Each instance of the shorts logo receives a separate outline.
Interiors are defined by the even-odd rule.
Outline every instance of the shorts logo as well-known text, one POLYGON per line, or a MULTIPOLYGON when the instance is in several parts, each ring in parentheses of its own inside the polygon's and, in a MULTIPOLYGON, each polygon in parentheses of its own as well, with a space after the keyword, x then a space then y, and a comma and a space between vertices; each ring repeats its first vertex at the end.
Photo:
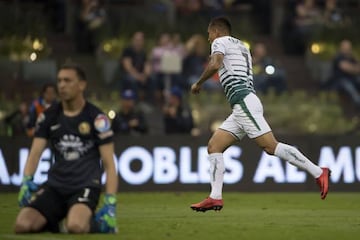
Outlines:
POLYGON ((59 124, 54 124, 56 125, 52 125, 50 128, 51 131, 54 131, 60 128, 62 126, 59 124))
POLYGON ((30 202, 32 202, 36 200, 36 198, 43 194, 44 190, 43 188, 40 188, 36 193, 31 196, 30 202))
POLYGON ((81 122, 78 127, 79 132, 83 135, 86 135, 90 133, 90 124, 87 122, 81 122))
POLYGON ((78 197, 78 202, 89 202, 89 199, 86 197, 78 197))
POLYGON ((95 119, 94 124, 96 130, 102 133, 103 132, 105 132, 109 130, 111 125, 110 122, 110 121, 107 116, 103 114, 99 114, 95 119))

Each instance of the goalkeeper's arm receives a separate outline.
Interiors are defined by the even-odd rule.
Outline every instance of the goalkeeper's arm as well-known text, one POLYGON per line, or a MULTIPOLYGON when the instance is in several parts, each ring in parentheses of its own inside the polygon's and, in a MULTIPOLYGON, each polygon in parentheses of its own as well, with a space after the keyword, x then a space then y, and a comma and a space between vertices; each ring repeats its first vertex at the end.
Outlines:
POLYGON ((23 179, 21 187, 19 193, 18 198, 19 206, 22 207, 27 206, 29 203, 33 192, 37 190, 37 186, 33 181, 33 176, 35 172, 41 155, 46 146, 46 140, 42 138, 34 138, 28 158, 26 162, 23 174, 23 179))
POLYGON ((47 140, 43 138, 34 138, 32 144, 31 149, 26 162, 23 174, 25 175, 23 176, 33 176, 37 168, 41 155, 45 148, 47 143, 47 140))
POLYGON ((113 143, 106 143, 108 144, 101 145, 99 148, 102 161, 106 175, 106 183, 105 188, 106 194, 108 194, 115 195, 117 191, 118 178, 116 172, 114 160, 113 158, 114 154, 114 147, 113 143))
POLYGON ((113 157, 114 153, 114 148, 113 143, 109 143, 100 146, 100 151, 101 157, 106 175, 106 184, 105 188, 106 193, 104 197, 104 205, 99 211, 96 215, 96 219, 99 224, 99 231, 103 233, 117 233, 116 205, 117 201, 116 199, 117 185, 118 180, 117 176, 113 157))

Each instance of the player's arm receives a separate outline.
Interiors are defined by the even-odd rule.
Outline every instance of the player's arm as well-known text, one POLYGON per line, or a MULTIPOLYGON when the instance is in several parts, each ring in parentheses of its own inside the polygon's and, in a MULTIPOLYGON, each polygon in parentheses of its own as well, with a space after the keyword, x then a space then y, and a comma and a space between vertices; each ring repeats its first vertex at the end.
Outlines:
POLYGON ((342 70, 347 73, 352 74, 359 74, 360 72, 360 64, 356 63, 352 63, 348 61, 344 60, 342 61, 341 61, 339 65, 342 70))
POLYGON ((104 196, 104 204, 102 208, 96 213, 95 219, 99 226, 99 232, 104 233, 117 233, 117 227, 116 208, 117 200, 116 196, 117 188, 117 176, 114 162, 113 158, 114 152, 114 144, 111 142, 100 145, 99 149, 105 173, 106 173, 106 184, 105 188, 106 193, 104 196))
POLYGON ((106 194, 115 194, 117 191, 118 178, 116 172, 113 156, 114 154, 114 145, 111 141, 111 143, 102 144, 99 148, 102 161, 106 175, 106 183, 105 188, 106 194))
POLYGON ((146 61, 145 64, 144 69, 144 73, 146 77, 149 77, 150 76, 152 71, 150 62, 148 61, 146 61))
POLYGON ((42 153, 46 147, 47 141, 45 138, 41 138, 35 137, 33 140, 30 152, 27 159, 24 170, 24 176, 33 176, 35 172, 42 153))
POLYGON ((210 60, 207 66, 201 75, 198 81, 192 86, 191 91, 194 93, 198 93, 200 90, 201 86, 204 82, 210 78, 219 70, 223 63, 224 55, 221 53, 215 53, 210 56, 210 60))
POLYGON ((136 79, 138 79, 140 74, 137 70, 133 65, 132 60, 130 57, 126 56, 127 57, 124 57, 122 61, 123 65, 124 68, 126 72, 127 72, 133 77, 136 79))
POLYGON ((40 158, 42 153, 45 148, 47 143, 46 139, 42 138, 35 137, 32 144, 30 152, 25 165, 23 176, 24 176, 18 196, 18 202, 20 207, 24 207, 28 206, 31 200, 32 194, 33 192, 37 190, 37 186, 33 181, 33 176, 35 172, 40 158))
POLYGON ((221 53, 215 53, 210 56, 210 60, 207 66, 197 82, 197 84, 201 85, 207 80, 213 76, 220 68, 222 66, 223 62, 224 55, 221 53))

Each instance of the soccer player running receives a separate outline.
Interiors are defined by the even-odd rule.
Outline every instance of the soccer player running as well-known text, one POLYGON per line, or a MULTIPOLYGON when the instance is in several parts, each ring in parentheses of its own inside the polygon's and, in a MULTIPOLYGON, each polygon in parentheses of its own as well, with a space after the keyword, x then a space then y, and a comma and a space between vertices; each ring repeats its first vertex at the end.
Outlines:
POLYGON ((252 60, 249 49, 245 47, 242 41, 231 36, 231 24, 227 18, 223 17, 218 17, 211 20, 208 27, 208 38, 211 43, 211 54, 209 63, 197 82, 190 87, 193 94, 198 94, 203 83, 218 71, 220 78, 226 97, 232 108, 232 113, 213 134, 208 143, 208 151, 210 164, 211 186, 211 193, 206 199, 198 203, 190 205, 192 209, 198 211, 217 210, 221 210, 223 206, 222 193, 223 181, 225 169, 224 165, 223 152, 236 141, 240 140, 246 135, 253 140, 265 151, 269 154, 274 155, 285 160, 291 164, 308 172, 315 178, 321 192, 321 199, 325 199, 328 192, 328 186, 330 171, 328 168, 321 168, 313 163, 294 147, 277 141, 263 115, 263 106, 259 99, 255 94, 253 85, 252 66, 252 60))
POLYGON ((116 208, 117 176, 113 159, 114 151, 112 137, 113 133, 110 127, 110 121, 99 109, 84 98, 84 91, 87 84, 85 72, 78 66, 73 64, 66 64, 59 69, 57 77, 57 87, 61 102, 54 104, 39 116, 34 137, 31 148, 24 170, 24 177, 18 198, 21 209, 16 219, 15 228, 15 233, 29 233, 45 231, 59 232, 59 222, 63 223, 64 228, 68 233, 116 232, 116 208), (48 140, 55 160, 49 170, 47 182, 39 187, 32 180, 42 153, 47 145, 48 140), (102 166, 106 174, 106 182, 104 200, 104 205, 95 217, 94 212, 98 204, 101 191, 101 176, 103 171, 102 166), (36 192, 33 197, 32 192, 36 192))

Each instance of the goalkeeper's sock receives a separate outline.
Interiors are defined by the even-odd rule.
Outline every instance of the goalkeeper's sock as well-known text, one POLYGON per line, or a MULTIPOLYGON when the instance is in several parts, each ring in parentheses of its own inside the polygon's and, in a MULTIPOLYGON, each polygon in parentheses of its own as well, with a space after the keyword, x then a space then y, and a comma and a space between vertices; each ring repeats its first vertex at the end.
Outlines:
POLYGON ((318 166, 313 163, 300 152, 299 150, 292 146, 282 143, 278 143, 275 149, 274 155, 282 159, 287 161, 291 164, 297 167, 305 170, 311 174, 314 178, 318 178, 322 173, 322 169, 318 166))
POLYGON ((222 192, 224 175, 224 171, 225 171, 223 155, 222 153, 211 153, 213 154, 209 154, 210 168, 210 175, 211 189, 210 198, 215 199, 222 199, 222 192))

